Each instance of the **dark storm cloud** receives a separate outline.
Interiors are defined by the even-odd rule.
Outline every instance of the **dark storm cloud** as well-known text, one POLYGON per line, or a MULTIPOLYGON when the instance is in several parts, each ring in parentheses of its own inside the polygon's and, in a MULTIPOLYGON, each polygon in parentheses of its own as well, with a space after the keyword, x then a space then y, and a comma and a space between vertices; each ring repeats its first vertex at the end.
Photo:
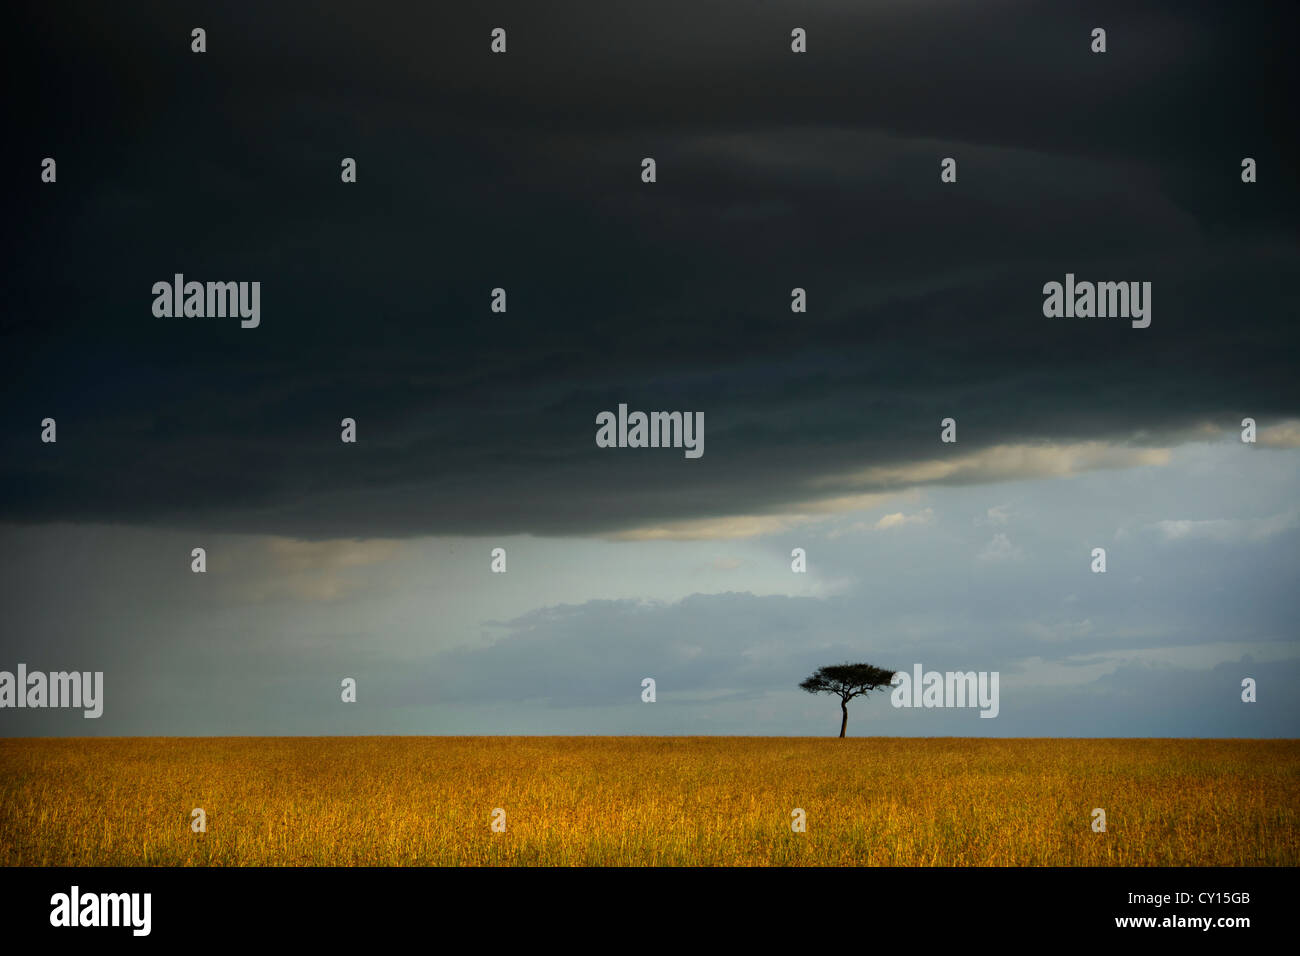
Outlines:
POLYGON ((824 475, 937 455, 939 418, 958 417, 962 453, 1009 441, 1160 436, 1210 418, 1227 427, 1248 413, 1264 422, 1300 412, 1297 378, 1294 128, 1284 96, 1294 79, 1280 7, 1230 10, 1215 4, 1013 4, 613 5, 494 5, 490 11, 450 13, 441 6, 299 5, 235 12, 179 5, 33 6, 15 18, 26 56, 6 160, 14 233, 7 262, 0 518, 137 522, 309 535, 613 531, 650 522, 781 509, 824 475), (596 449, 594 417, 617 406, 705 412, 705 456, 596 449), (1121 319, 1044 320, 1040 287, 1070 271, 1083 279, 1152 281, 1153 326, 1137 331, 1121 319), (262 281, 262 327, 243 331, 236 320, 152 317, 150 286, 179 272, 192 279, 262 281), (510 53, 489 55, 488 31, 507 27, 510 53), (959 184, 938 183, 942 156, 959 159, 959 184), (811 53, 789 53, 789 30, 807 27, 811 53), (36 181, 43 156, 59 160, 58 185, 36 181), (1088 32, 1106 26, 1111 52, 1088 53, 1088 32), (358 158, 359 183, 338 182, 341 157, 358 158), (342 417, 358 419, 359 445, 338 442, 342 417), (791 287, 809 290, 809 314, 790 314, 791 287), (1239 183, 1239 160, 1258 159, 1260 183, 1239 183), (58 419, 58 445, 39 444, 39 421, 58 419), (641 157, 658 159, 659 183, 639 183, 641 157), (209 53, 189 53, 191 27, 207 28, 209 53), (489 290, 507 288, 509 313, 489 313, 489 290))

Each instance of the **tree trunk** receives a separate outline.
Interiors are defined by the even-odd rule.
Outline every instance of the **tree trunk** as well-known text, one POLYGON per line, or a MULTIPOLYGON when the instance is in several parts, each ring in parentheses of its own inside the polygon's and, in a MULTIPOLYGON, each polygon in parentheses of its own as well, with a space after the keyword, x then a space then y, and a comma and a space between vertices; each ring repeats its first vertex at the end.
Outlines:
POLYGON ((846 734, 847 721, 848 717, 847 702, 843 700, 841 701, 842 715, 842 722, 839 737, 844 738, 846 734))

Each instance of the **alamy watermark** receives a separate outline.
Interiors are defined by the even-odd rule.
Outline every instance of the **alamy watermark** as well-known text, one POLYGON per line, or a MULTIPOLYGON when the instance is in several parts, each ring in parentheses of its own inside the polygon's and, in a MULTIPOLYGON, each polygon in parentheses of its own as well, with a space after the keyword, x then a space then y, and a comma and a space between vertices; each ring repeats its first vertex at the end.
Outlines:
POLYGON ((597 432, 595 438, 596 446, 602 448, 617 447, 684 448, 686 458, 700 458, 704 451, 704 412, 627 412, 627 403, 619 403, 617 417, 613 411, 601 411, 596 415, 597 432))
POLYGON ((160 318, 181 317, 240 317, 242 328, 256 328, 260 323, 260 281, 212 282, 184 281, 184 274, 174 274, 174 282, 160 281, 153 284, 152 291, 154 296, 153 315, 160 318))
POLYGON ((18 663, 16 674, 0 670, 0 708, 84 708, 83 716, 88 719, 99 718, 103 710, 103 672, 50 672, 28 671, 25 663, 18 663))
POLYGON ((895 688, 891 695, 891 703, 896 708, 947 708, 980 707, 980 718, 995 718, 999 712, 999 672, 924 672, 921 663, 915 663, 912 674, 902 671, 896 672, 890 682, 895 688))
POLYGON ((1042 290, 1044 296, 1043 315, 1047 317, 1118 317, 1132 319, 1131 325, 1135 328, 1147 328, 1151 323, 1151 305, 1152 285, 1151 281, 1115 282, 1076 282, 1073 273, 1067 273, 1064 284, 1054 281, 1046 283, 1042 290))
POLYGON ((69 893, 57 893, 50 897, 51 906, 50 925, 56 927, 130 927, 136 937, 149 936, 151 929, 151 893, 81 893, 79 886, 72 885, 69 893))

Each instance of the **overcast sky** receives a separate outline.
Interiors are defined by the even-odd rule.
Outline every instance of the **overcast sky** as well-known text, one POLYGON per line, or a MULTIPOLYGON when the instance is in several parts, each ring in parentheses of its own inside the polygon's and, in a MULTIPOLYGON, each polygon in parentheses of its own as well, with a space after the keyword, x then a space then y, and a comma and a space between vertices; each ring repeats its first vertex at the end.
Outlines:
POLYGON ((836 734, 839 706, 797 688, 816 666, 858 659, 895 669, 999 671, 1001 711, 894 709, 885 693, 851 705, 850 735, 1298 736, 1300 659, 1300 361, 1294 63, 1281 5, 953 3, 602 4, 496 4, 478 11, 315 2, 231 13, 181 4, 31 5, 13 14, 24 57, 3 160, 8 188, 0 436, 0 670, 104 670, 104 713, 0 709, 0 735, 451 733, 836 734), (596 447, 596 414, 618 408, 703 412, 704 451, 596 447), (191 280, 261 282, 261 320, 154 316, 152 286, 179 273, 191 280), (1151 282, 1151 320, 1043 317, 1043 285, 1077 280, 1151 282), (342 158, 357 159, 357 183, 339 182, 342 158), (942 158, 957 159, 957 183, 939 182, 942 158), (807 29, 808 53, 790 52, 792 28, 807 29), (341 678, 357 679, 357 703, 340 701, 341 678), (57 159, 57 183, 39 181, 43 157, 57 159), (356 419, 358 442, 340 442, 341 418, 356 419), (192 28, 207 29, 207 53, 190 52, 192 28), (1092 28, 1107 29, 1107 53, 1090 52, 1092 28), (40 442, 43 418, 57 419, 58 443, 40 442), (207 573, 190 572, 193 547, 207 549, 207 573), (507 29, 507 54, 488 50, 496 26, 507 29), (807 289, 807 313, 791 313, 792 288, 807 289), (1258 702, 1241 702, 1242 678, 1258 681, 1258 702), (1242 158, 1257 160, 1258 182, 1241 182, 1242 158), (657 160, 657 183, 641 182, 642 158, 657 160), (489 310, 494 287, 507 290, 508 312, 489 310), (1258 421, 1258 442, 1240 441, 1245 416, 1258 421), (1107 573, 1089 570, 1095 547, 1107 549, 1107 573), (507 549, 507 573, 490 572, 495 547, 507 549), (657 680, 657 702, 641 702, 642 678, 657 680), (807 551, 807 573, 791 571, 791 549, 807 551), (957 442, 939 441, 945 417, 957 420, 957 442))

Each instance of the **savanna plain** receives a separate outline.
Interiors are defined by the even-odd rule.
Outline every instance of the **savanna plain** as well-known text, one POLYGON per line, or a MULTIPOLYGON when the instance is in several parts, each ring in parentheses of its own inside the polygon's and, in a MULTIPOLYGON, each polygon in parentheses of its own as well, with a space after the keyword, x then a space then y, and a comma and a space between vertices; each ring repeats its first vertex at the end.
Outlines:
POLYGON ((1300 863, 1300 740, 661 737, 384 737, 291 738, 12 738, 0 740, 0 865, 324 866, 424 865, 1051 866, 1294 866, 1300 863), (196 833, 197 808, 202 808, 205 831, 196 833))

